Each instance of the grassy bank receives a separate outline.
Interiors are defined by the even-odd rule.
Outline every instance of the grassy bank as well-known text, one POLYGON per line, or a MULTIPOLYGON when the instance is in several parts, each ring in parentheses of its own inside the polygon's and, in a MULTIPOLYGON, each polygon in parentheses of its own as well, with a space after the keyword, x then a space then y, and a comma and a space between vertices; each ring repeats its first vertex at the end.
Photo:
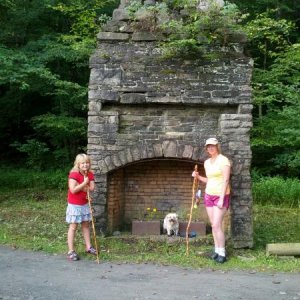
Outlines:
POLYGON ((271 205, 279 207, 289 207, 300 208, 300 180, 297 178, 289 178, 285 179, 281 177, 261 177, 254 180, 252 188, 254 203, 264 205, 271 205))
MULTIPOLYGON (((146 238, 137 238, 125 233, 118 237, 97 237, 101 252, 100 256, 102 261, 137 262, 153 262, 159 264, 170 264, 194 268, 244 269, 258 271, 278 271, 293 272, 300 271, 300 259, 293 258, 283 259, 275 257, 266 257, 265 252, 265 243, 282 242, 300 242, 300 208, 283 208, 270 205, 266 206, 256 205, 254 209, 254 233, 255 245, 254 249, 236 250, 229 245, 228 249, 230 258, 225 265, 216 265, 213 261, 201 256, 199 252, 210 251, 212 246, 211 236, 201 239, 191 240, 189 257, 185 255, 186 249, 185 240, 173 239, 169 242, 163 239, 157 240, 146 238)), ((66 192, 52 189, 16 189, 12 192, 8 190, 0 191, 0 244, 27 249, 45 251, 51 253, 64 254, 66 250, 66 238, 67 226, 64 221, 66 204, 66 192)), ((85 257, 81 234, 78 234, 76 242, 80 256, 85 257)))

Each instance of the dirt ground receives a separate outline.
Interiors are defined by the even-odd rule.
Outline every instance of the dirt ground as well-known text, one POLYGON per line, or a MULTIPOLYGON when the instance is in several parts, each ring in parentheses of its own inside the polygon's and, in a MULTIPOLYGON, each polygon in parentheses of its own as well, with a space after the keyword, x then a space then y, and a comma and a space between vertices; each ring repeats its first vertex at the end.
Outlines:
POLYGON ((8 247, 0 246, 0 299, 53 299, 57 300, 64 299, 83 299, 87 300, 98 299, 110 300, 119 299, 131 299, 135 300, 142 299, 207 299, 230 300, 239 299, 256 300, 260 299, 267 300, 288 299, 293 300, 300 299, 300 274, 295 274, 275 273, 277 274, 234 271, 215 271, 203 269, 199 270, 186 269, 170 266, 165 266, 149 264, 120 264, 105 262, 98 264, 94 261, 82 260, 75 262, 70 262, 63 256, 51 255, 40 252, 32 252, 20 250, 14 250, 8 247))

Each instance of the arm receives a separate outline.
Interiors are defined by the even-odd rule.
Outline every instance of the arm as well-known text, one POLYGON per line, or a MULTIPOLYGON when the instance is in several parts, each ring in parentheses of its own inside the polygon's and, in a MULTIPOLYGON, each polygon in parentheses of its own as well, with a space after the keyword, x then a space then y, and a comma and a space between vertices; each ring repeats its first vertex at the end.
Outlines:
POLYGON ((95 182, 94 181, 90 181, 89 184, 89 189, 90 191, 94 191, 95 187, 95 182))
POLYGON ((203 181, 201 182, 207 183, 207 178, 202 176, 200 176, 198 172, 194 171, 192 174, 192 177, 197 178, 198 181, 203 181))
POLYGON ((225 196, 227 188, 229 184, 230 174, 230 166, 224 166, 222 169, 223 182, 223 186, 221 195, 225 196))
POLYGON ((70 178, 68 182, 69 189, 72 194, 78 193, 80 191, 86 191, 87 185, 89 184, 89 180, 88 177, 84 177, 84 181, 80 184, 74 179, 72 179, 70 178))
POLYGON ((228 165, 224 166, 223 166, 222 170, 223 184, 221 192, 220 199, 218 203, 218 207, 221 208, 223 207, 224 197, 226 195, 226 191, 229 184, 230 174, 230 166, 226 166, 228 165))
POLYGON ((207 183, 207 178, 202 176, 198 175, 198 177, 197 177, 199 181, 201 181, 205 183, 207 183))

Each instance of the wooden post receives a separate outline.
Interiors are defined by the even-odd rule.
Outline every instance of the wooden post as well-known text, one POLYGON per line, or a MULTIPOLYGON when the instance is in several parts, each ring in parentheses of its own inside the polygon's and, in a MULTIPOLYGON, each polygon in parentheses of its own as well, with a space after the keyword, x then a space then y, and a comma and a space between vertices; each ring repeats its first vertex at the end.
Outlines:
MULTIPOLYGON (((186 256, 190 255, 189 254, 189 231, 192 218, 192 214, 194 205, 194 202, 198 180, 196 177, 194 177, 192 189, 192 198, 189 217, 188 223, 186 229, 186 256)), ((198 167, 196 164, 193 171, 198 172, 198 167)))
POLYGON ((275 244, 267 244, 266 249, 266 254, 269 255, 288 256, 300 256, 300 243, 279 243, 275 244))

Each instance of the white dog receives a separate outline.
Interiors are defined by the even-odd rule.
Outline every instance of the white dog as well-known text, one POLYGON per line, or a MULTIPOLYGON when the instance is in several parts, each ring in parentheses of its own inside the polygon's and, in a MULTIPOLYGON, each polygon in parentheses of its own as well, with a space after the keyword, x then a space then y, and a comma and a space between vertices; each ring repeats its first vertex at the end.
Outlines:
POLYGON ((170 213, 165 216, 163 224, 163 229, 167 231, 167 235, 170 236, 171 236, 172 231, 176 237, 178 234, 179 226, 178 215, 175 213, 170 213))

